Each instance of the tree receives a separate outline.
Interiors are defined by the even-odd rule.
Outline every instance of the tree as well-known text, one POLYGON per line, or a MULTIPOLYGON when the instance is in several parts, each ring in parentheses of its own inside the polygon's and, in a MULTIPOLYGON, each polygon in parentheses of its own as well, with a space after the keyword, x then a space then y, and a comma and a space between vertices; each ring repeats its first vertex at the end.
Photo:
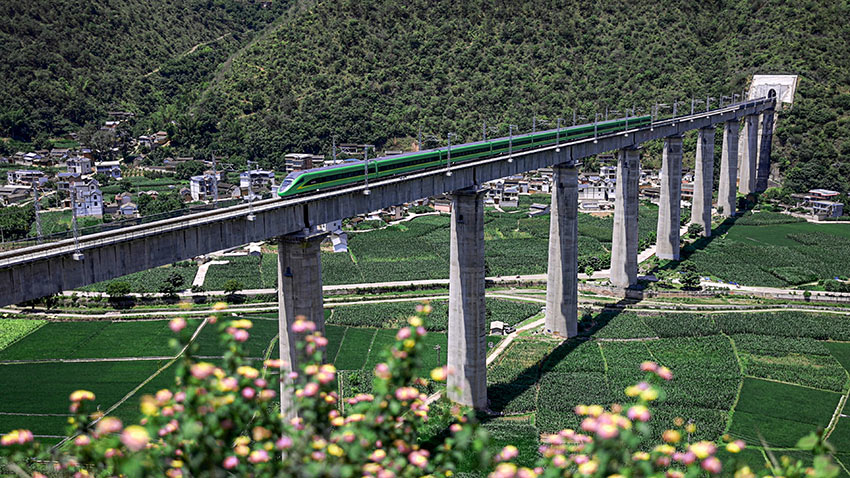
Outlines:
POLYGON ((693 238, 697 237, 703 233, 704 229, 703 225, 696 223, 691 223, 687 229, 687 233, 689 237, 693 238))
POLYGON ((205 165, 200 161, 187 161, 177 165, 175 169, 176 177, 182 180, 189 180, 192 176, 201 175, 206 169, 205 165))
POLYGON ((682 274, 681 282, 684 288, 690 290, 696 290, 700 289, 700 277, 698 273, 693 271, 689 271, 682 274))
POLYGON ((592 265, 587 265, 585 268, 584 273, 588 276, 586 277, 591 278, 595 271, 595 270, 592 265))
POLYGON ((229 296, 233 296, 244 288, 244 284, 236 279, 229 279, 224 286, 224 292, 229 296))
POLYGON ((164 280, 162 285, 160 286, 159 291, 164 294, 168 296, 175 296, 177 291, 184 283, 184 278, 180 273, 176 271, 172 271, 164 280))
POLYGON ((124 281, 113 281, 108 284, 106 288, 106 292, 111 302, 119 301, 125 297, 129 294, 131 290, 131 286, 128 282, 124 281))

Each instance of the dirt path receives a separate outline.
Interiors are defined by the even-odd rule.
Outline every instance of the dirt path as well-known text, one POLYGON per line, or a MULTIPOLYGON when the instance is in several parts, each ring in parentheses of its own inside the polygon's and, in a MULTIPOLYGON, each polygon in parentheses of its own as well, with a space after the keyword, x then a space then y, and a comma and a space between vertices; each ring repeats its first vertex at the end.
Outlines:
MULTIPOLYGON (((219 41, 232 34, 228 33, 209 41, 199 43, 195 45, 188 50, 183 53, 178 55, 172 59, 176 59, 194 53, 200 47, 219 41)), ((160 71, 161 67, 157 67, 157 68, 143 75, 144 78, 148 77, 160 71)))

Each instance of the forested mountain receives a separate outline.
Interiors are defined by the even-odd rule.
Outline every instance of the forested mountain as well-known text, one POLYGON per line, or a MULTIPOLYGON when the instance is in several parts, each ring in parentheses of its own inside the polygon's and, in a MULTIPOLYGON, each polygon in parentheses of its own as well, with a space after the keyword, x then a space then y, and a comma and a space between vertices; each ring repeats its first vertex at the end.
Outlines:
POLYGON ((252 5, 234 0, 202 1, 156 0, 163 8, 147 8, 139 1, 93 0, 57 11, 32 5, 4 7, 2 54, 15 61, 0 62, 14 86, 0 91, 0 127, 7 135, 18 123, 30 128, 81 124, 107 109, 124 105, 150 114, 142 120, 152 128, 169 128, 174 148, 190 151, 214 151, 233 160, 256 159, 265 166, 282 167, 283 154, 290 151, 329 151, 332 134, 341 142, 366 142, 380 145, 393 138, 417 136, 417 130, 445 139, 447 132, 455 132, 463 142, 480 138, 482 120, 507 135, 508 123, 530 131, 534 115, 553 124, 558 115, 571 121, 573 109, 592 120, 595 112, 638 107, 645 111, 656 99, 662 102, 740 92, 754 73, 788 73, 801 75, 796 105, 779 120, 774 158, 782 165, 789 186, 795 191, 814 186, 850 190, 850 26, 849 1, 758 0, 658 1, 613 0, 586 2, 571 0, 326 0, 310 3, 251 42, 241 41, 280 11, 251 10, 252 5), (142 76, 197 43, 225 35, 223 53, 248 44, 223 66, 218 63, 228 56, 211 47, 210 58, 186 65, 177 60, 174 74, 157 73, 157 80, 142 76), (38 42, 24 41, 35 34, 22 20, 40 26, 38 42), (62 37, 43 31, 62 23, 62 37), (17 111, 31 112, 26 121, 18 121, 17 111), (108 13, 107 3, 115 3, 118 13, 108 13), (59 22, 63 16, 86 21, 59 22))
POLYGON ((376 1, 340 0, 321 2, 291 25, 281 28, 234 59, 232 69, 200 102, 198 110, 209 130, 191 132, 189 142, 201 142, 212 132, 222 151, 277 163, 285 152, 295 149, 328 151, 333 133, 344 141, 381 143, 391 137, 416 136, 420 123, 424 131, 442 137, 456 131, 464 141, 480 138, 482 120, 499 125, 504 135, 510 122, 530 131, 533 115, 554 121, 557 116, 571 118, 573 106, 591 119, 596 111, 651 105, 656 98, 669 104, 672 100, 740 92, 753 73, 795 73, 801 75, 796 108, 779 122, 777 153, 795 189, 816 186, 850 189, 850 94, 850 56, 846 47, 850 44, 850 5, 845 1, 651 1, 611 0, 592 2, 557 0, 506 1, 502 0, 382 0, 376 1))
POLYGON ((253 34, 280 16, 286 9, 287 0, 275 0, 264 7, 258 0, 88 0, 80 2, 68 0, 29 0, 0 2, 0 78, 4 79, 0 93, 0 135, 28 141, 37 136, 72 131, 89 121, 102 121, 109 110, 126 110, 147 115, 175 102, 177 98, 194 90, 253 34))

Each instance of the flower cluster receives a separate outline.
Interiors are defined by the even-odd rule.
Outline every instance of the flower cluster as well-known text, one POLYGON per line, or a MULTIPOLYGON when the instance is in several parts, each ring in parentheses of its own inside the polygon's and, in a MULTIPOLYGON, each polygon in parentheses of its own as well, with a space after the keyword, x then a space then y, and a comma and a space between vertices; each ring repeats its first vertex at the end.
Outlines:
MULTIPOLYGON (((689 440, 696 428, 679 418, 655 446, 650 445, 653 402, 664 400, 664 390, 658 385, 674 378, 670 370, 651 362, 641 364, 645 380, 625 390, 632 403, 612 406, 578 405, 574 411, 581 419, 579 430, 566 430, 541 438, 538 463, 527 467, 515 465, 521 450, 509 445, 489 459, 486 433, 475 425, 474 414, 447 400, 427 396, 434 383, 417 375, 426 335, 424 321, 431 307, 424 303, 398 332, 393 343, 374 370, 371 390, 340 398, 342 379, 334 366, 323 362, 323 351, 328 343, 319 325, 300 317, 291 324, 291 331, 298 339, 298 353, 257 363, 245 357, 242 350, 254 324, 241 318, 219 324, 220 339, 226 351, 221 361, 199 361, 192 357, 197 350, 184 318, 173 319, 168 326, 178 336, 176 348, 186 352, 177 368, 175 387, 141 397, 142 421, 126 426, 120 419, 88 410, 96 396, 82 389, 71 394, 70 441, 56 452, 45 451, 28 430, 16 430, 0 437, 0 469, 5 463, 24 474, 26 465, 37 469, 47 459, 60 475, 81 478, 92 476, 164 476, 171 478, 210 476, 336 476, 388 478, 453 476, 471 455, 483 459, 472 467, 489 471, 492 478, 581 477, 642 477, 689 478, 736 470, 735 478, 756 478, 749 468, 721 463, 718 443, 689 440), (280 392, 282 400, 283 410, 275 405, 280 392)), ((787 460, 772 475, 831 478, 832 468, 805 469, 787 460)), ((444 382, 452 372, 446 367, 437 367, 428 374, 432 382, 444 382)), ((725 450, 734 455, 746 447, 741 440, 725 443, 725 450)), ((827 446, 820 435, 810 443, 815 452, 827 446)), ((28 475, 43 478, 34 468, 28 475)), ((207 323, 219 323, 214 315, 207 323)))

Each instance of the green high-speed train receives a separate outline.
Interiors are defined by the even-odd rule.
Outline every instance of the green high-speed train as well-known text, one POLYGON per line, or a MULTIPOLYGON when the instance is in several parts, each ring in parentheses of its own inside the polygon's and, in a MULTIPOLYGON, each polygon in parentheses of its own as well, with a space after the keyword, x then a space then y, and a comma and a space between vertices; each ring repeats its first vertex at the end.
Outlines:
POLYGON ((450 150, 449 160, 449 148, 441 148, 385 157, 381 157, 368 161, 368 166, 364 166, 364 161, 357 161, 290 173, 282 182, 277 193, 279 197, 289 197, 315 191, 331 189, 364 181, 367 167, 369 180, 435 168, 445 168, 450 161, 452 165, 470 160, 501 155, 552 144, 596 136, 601 136, 649 125, 651 121, 651 116, 637 116, 622 119, 600 122, 596 126, 589 124, 551 130, 528 134, 454 146, 450 150))

